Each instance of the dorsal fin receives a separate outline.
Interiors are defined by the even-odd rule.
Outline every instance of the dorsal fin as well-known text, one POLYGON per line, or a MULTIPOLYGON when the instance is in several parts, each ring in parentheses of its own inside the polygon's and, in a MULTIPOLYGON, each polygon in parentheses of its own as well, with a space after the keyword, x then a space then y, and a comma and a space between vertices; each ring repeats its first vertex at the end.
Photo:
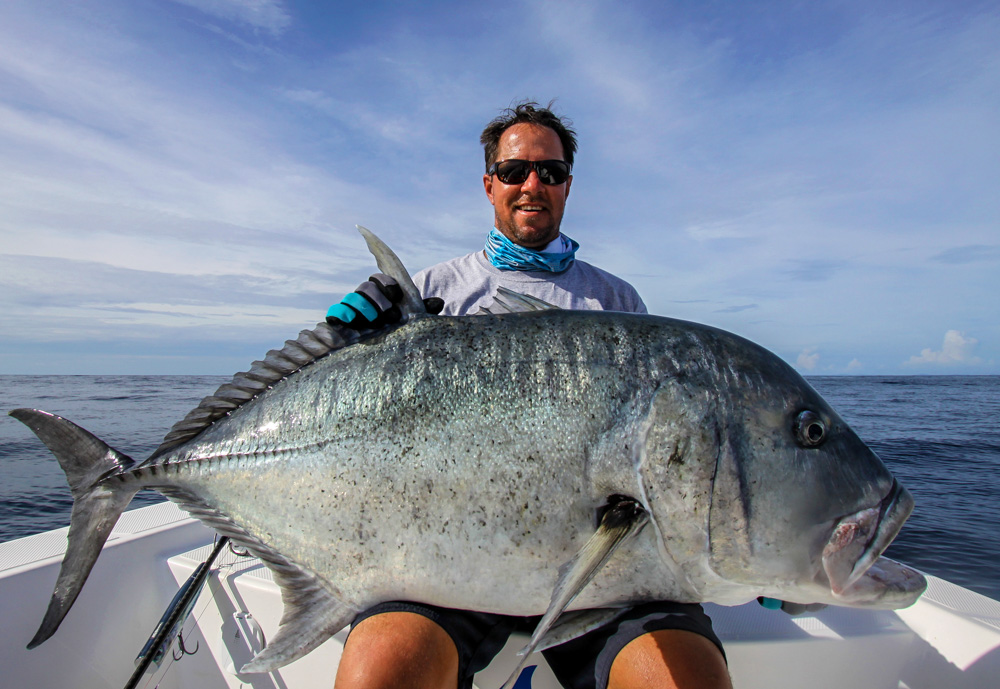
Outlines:
MULTIPOLYGON (((172 427, 160 445, 144 463, 149 462, 192 439, 220 418, 224 417, 278 382, 328 354, 396 326, 396 324, 375 329, 357 330, 345 327, 333 327, 324 322, 318 324, 314 329, 301 331, 297 340, 287 340, 280 350, 270 350, 262 361, 254 361, 249 371, 237 373, 230 382, 223 384, 213 394, 203 399, 198 406, 172 427)), ((401 307, 404 324, 411 316, 428 313, 409 274, 394 252, 373 233, 365 228, 358 226, 381 271, 395 279, 403 290, 404 298, 401 307)))
POLYGON ((364 238, 370 251, 376 259, 379 270, 383 273, 395 279, 403 292, 403 302, 399 305, 403 315, 402 322, 406 323, 411 315, 426 314, 427 311, 420 294, 411 277, 396 254, 379 238, 372 232, 363 226, 357 225, 357 228, 364 238))
POLYGON ((488 314, 493 315, 539 311, 558 309, 560 308, 538 298, 516 292, 500 286, 494 296, 494 301, 490 307, 481 307, 474 315, 488 314))

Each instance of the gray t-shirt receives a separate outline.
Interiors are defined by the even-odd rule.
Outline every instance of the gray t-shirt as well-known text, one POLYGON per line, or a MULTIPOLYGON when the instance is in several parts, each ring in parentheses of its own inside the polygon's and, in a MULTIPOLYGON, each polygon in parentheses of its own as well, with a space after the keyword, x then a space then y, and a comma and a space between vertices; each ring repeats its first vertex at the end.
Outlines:
POLYGON ((607 310, 640 313, 647 313, 647 309, 635 289, 628 282, 578 259, 565 271, 557 274, 545 271, 502 271, 493 266, 481 250, 433 266, 417 273, 412 277, 423 298, 438 297, 445 301, 443 315, 464 315, 476 312, 482 306, 490 307, 499 286, 540 299, 560 308, 579 310, 607 310))

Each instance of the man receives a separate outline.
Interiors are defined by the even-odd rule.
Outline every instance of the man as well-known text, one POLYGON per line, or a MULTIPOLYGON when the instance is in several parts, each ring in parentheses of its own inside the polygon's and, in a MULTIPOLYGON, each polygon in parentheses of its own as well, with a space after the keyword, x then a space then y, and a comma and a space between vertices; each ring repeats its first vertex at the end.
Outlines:
MULTIPOLYGON (((486 248, 418 272, 414 280, 423 297, 444 301, 444 314, 464 315, 489 306, 499 286, 536 297, 563 308, 647 312, 635 289, 620 278, 574 258, 578 245, 559 231, 572 179, 571 170, 576 147, 575 133, 549 109, 527 102, 510 109, 487 126, 481 138, 486 157, 485 192, 494 208, 495 226, 488 236, 486 248)), ((336 680, 337 689, 408 687, 450 689, 471 687, 473 674, 486 666, 503 645, 512 630, 531 631, 537 620, 439 608, 410 602, 383 603, 359 615, 345 645, 336 680)), ((707 617, 698 605, 655 603, 626 608, 613 621, 579 638, 545 651, 547 660, 563 686, 624 689, 630 687, 731 687, 724 656, 707 617)), ((330 319, 366 325, 391 309, 392 288, 376 277, 358 290, 368 298, 359 303, 357 295, 331 308, 330 319)))

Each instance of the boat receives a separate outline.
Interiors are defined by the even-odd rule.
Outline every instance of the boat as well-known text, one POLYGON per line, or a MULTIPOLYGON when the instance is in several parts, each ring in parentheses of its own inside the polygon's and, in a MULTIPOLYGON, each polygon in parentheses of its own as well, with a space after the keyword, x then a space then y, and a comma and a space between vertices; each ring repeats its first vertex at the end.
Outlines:
MULTIPOLYGON (((65 551, 68 527, 0 544, 0 617, 3 621, 0 660, 3 686, 98 688, 124 687, 134 673, 136 657, 179 588, 214 549, 215 533, 167 501, 123 513, 75 605, 54 636, 33 651, 25 648, 41 619, 65 551)), ((795 617, 754 603, 731 607, 705 604, 724 645, 736 689, 994 689, 1000 685, 1000 602, 928 574, 928 591, 911 607, 893 612, 833 607, 795 617)), ((233 548, 222 550, 179 635, 157 665, 152 667, 136 686, 164 689, 252 687, 256 689, 307 689, 332 687, 347 629, 301 659, 270 674, 241 674, 240 669, 276 631, 283 607, 270 571, 254 558, 233 548)), ((515 669, 528 637, 514 634, 492 664, 475 676, 478 689, 498 689, 515 669)), ((557 689, 559 685, 540 654, 532 654, 515 684, 516 689, 557 689)))

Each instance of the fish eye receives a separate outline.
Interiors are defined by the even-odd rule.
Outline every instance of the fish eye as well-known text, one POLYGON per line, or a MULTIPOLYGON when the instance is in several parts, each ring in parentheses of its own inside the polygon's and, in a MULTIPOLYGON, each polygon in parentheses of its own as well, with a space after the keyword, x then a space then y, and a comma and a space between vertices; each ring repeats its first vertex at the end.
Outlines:
POLYGON ((798 443, 804 447, 815 447, 821 444, 825 440, 827 432, 826 425, 820 416, 812 411, 806 410, 799 413, 795 421, 794 430, 798 443))

